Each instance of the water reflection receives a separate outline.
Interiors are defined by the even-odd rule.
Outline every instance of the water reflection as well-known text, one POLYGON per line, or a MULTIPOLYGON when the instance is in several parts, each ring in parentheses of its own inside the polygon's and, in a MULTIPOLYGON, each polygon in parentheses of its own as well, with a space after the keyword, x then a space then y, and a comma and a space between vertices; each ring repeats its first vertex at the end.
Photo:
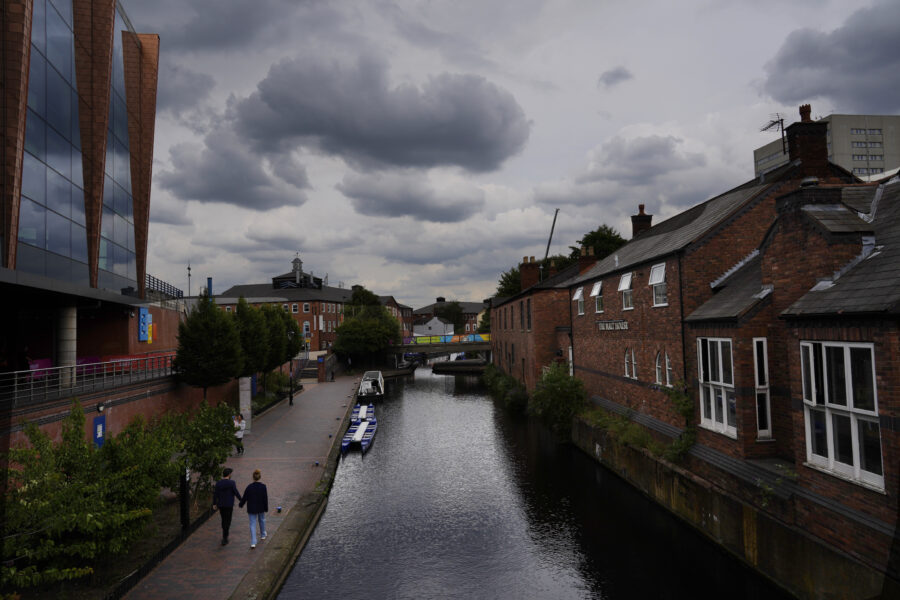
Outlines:
POLYGON ((389 382, 386 400, 377 406, 380 430, 368 455, 349 454, 340 465, 325 514, 285 584, 280 598, 683 598, 692 597, 781 598, 770 585, 571 446, 557 444, 547 432, 525 419, 511 417, 487 397, 474 377, 435 376, 420 369, 414 378, 389 382))

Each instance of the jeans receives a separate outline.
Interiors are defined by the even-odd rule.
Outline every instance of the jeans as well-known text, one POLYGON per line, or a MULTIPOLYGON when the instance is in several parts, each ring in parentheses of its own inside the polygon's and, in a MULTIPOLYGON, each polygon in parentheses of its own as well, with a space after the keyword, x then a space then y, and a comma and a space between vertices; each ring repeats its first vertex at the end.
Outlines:
POLYGON ((259 523, 259 529, 262 537, 266 537, 265 513, 255 513, 257 514, 249 513, 249 519, 251 538, 251 545, 257 545, 257 519, 259 523))

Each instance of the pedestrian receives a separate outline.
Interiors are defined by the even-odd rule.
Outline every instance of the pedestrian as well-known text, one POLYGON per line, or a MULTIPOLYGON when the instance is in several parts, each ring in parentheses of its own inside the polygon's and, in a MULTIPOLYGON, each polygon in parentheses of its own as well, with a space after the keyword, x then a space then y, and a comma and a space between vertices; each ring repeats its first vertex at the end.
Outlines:
POLYGON ((222 479, 216 482, 213 497, 213 510, 218 510, 220 514, 223 534, 221 545, 227 545, 230 526, 232 520, 235 496, 240 502, 242 499, 238 491, 236 484, 231 478, 233 469, 226 467, 223 471, 222 479))
POLYGON ((255 469, 252 476, 254 481, 247 486, 239 506, 243 507, 246 502, 249 518, 249 522, 251 537, 251 549, 255 549, 257 542, 257 522, 259 526, 260 539, 265 540, 267 536, 265 518, 265 514, 268 510, 268 504, 267 489, 265 484, 261 483, 261 473, 259 469, 255 469))
POLYGON ((246 427, 246 422, 245 422, 242 414, 238 414, 234 419, 234 423, 235 433, 234 431, 236 454, 241 455, 244 453, 243 438, 246 427))

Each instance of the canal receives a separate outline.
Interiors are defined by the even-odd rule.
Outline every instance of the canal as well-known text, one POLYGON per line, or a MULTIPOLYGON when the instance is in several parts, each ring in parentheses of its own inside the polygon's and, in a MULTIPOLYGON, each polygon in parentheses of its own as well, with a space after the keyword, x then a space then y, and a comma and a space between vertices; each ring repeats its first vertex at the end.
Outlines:
POLYGON ((374 445, 365 456, 350 452, 339 465, 326 511, 281 590, 279 598, 401 599, 460 598, 568 599, 787 598, 781 591, 570 445, 558 445, 538 424, 511 416, 490 398, 475 377, 433 375, 422 368, 412 378, 388 381, 386 399, 375 407, 379 425, 374 445))

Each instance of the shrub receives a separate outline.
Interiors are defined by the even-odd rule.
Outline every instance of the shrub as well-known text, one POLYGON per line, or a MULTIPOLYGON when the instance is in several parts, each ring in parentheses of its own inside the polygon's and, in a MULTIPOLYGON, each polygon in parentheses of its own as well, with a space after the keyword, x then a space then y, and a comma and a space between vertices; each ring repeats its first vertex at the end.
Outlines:
POLYGON ((571 432, 572 418, 586 407, 586 393, 582 381, 569 375, 567 364, 556 363, 550 366, 539 382, 528 404, 528 411, 538 417, 550 428, 559 435, 568 437, 571 432))

